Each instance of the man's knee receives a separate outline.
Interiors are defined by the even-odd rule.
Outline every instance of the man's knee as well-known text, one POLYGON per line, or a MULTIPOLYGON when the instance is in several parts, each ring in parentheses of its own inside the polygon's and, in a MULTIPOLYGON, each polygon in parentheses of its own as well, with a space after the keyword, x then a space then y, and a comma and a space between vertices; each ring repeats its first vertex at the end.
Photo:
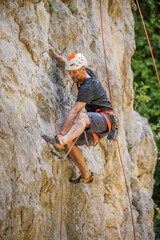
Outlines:
POLYGON ((87 114, 85 113, 80 113, 78 117, 77 122, 78 122, 84 125, 84 127, 85 127, 89 128, 90 126, 90 120, 87 114))

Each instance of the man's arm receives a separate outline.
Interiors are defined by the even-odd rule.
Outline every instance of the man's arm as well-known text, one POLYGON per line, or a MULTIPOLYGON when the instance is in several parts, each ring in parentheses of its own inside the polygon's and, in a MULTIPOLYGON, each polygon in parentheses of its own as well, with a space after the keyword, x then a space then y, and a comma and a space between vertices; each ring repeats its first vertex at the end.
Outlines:
POLYGON ((86 103, 80 102, 76 102, 68 114, 66 118, 62 128, 60 132, 61 133, 59 134, 64 136, 70 129, 74 123, 75 120, 79 112, 85 107, 86 103))
POLYGON ((65 69, 65 60, 60 56, 56 53, 53 47, 49 45, 49 52, 50 56, 54 58, 57 62, 61 68, 65 69))

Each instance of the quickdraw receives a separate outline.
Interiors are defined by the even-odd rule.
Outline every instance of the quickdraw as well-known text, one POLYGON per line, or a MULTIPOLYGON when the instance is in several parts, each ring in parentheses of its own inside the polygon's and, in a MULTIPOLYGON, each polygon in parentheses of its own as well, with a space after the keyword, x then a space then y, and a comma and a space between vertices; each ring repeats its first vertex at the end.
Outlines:
POLYGON ((54 157, 55 156, 56 156, 60 159, 66 161, 66 159, 65 159, 61 156, 57 154, 54 150, 53 145, 50 143, 48 143, 49 146, 51 151, 50 151, 54 157))
POLYGON ((114 121, 116 121, 112 124, 112 128, 107 137, 108 140, 116 140, 119 132, 118 130, 119 128, 119 121, 115 115, 112 117, 114 117, 114 121))
MULTIPOLYGON (((59 155, 55 152, 52 150, 51 151, 52 155, 56 156, 60 159, 63 159, 63 157, 59 155)), ((64 161, 66 161, 65 159, 64 161)))

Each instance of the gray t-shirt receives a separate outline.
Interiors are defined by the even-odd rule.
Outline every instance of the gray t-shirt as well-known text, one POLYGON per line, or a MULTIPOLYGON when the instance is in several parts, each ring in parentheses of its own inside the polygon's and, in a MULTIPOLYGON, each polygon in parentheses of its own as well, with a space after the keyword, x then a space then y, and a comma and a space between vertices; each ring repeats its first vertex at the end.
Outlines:
MULTIPOLYGON (((106 110, 110 111, 114 110, 113 109, 109 100, 106 92, 99 80, 98 80, 96 76, 91 69, 87 68, 86 67, 86 71, 90 78, 85 79, 85 80, 78 88, 78 94, 76 102, 82 102, 87 103, 85 107, 85 108, 87 111, 88 112, 94 112, 98 109, 100 109, 102 111, 106 110)), ((78 84, 77 85, 78 87, 78 84)))

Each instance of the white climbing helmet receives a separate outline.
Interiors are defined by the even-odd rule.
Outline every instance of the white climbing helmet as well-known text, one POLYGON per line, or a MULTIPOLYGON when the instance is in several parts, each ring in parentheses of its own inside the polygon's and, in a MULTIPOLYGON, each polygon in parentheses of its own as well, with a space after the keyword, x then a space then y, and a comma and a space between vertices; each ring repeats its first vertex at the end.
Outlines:
POLYGON ((83 54, 79 53, 75 53, 73 54, 72 54, 68 56, 66 61, 65 62, 65 70, 77 70, 81 68, 83 66, 87 66, 87 61, 83 54))

